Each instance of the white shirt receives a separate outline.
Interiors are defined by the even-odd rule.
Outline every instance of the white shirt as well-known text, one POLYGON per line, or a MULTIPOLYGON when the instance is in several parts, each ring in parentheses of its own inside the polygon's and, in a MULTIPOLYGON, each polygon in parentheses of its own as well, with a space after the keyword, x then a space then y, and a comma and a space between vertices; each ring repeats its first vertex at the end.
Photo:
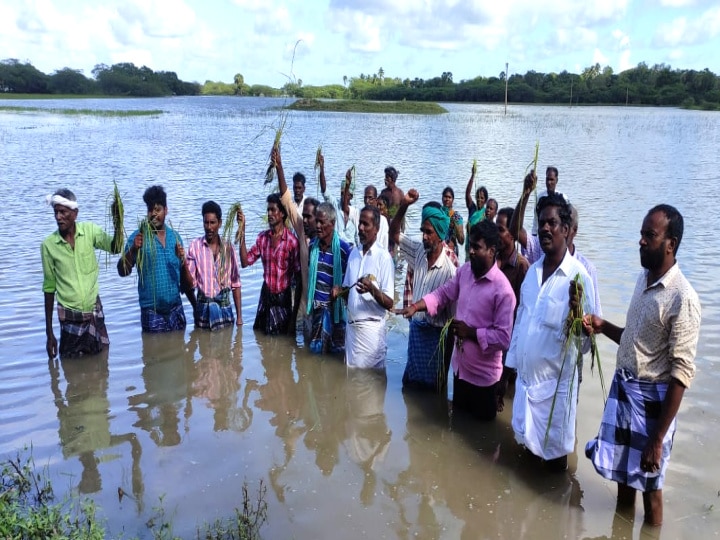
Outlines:
MULTIPOLYGON (((371 274, 375 277, 375 285, 385 294, 392 298, 394 294, 394 266, 389 252, 374 243, 367 252, 363 252, 361 246, 351 251, 343 284, 347 287, 353 285, 362 277, 371 274)), ((370 293, 359 294, 356 287, 352 287, 349 293, 348 302, 348 322, 366 319, 383 319, 388 311, 374 299, 370 293)))
POLYGON ((328 194, 323 193, 324 201, 333 205, 336 211, 336 224, 335 228, 340 238, 354 247, 359 246, 359 240, 357 235, 360 216, 360 210, 353 206, 349 206, 348 217, 346 221, 340 199, 328 194))
POLYGON ((573 452, 575 440, 575 422, 577 386, 577 371, 574 366, 577 359, 577 349, 573 341, 566 343, 564 328, 569 311, 569 284, 578 273, 582 277, 585 294, 584 314, 596 313, 592 280, 582 264, 567 251, 560 265, 546 281, 542 282, 544 256, 531 266, 522 285, 520 297, 520 304, 506 361, 508 367, 516 368, 518 372, 512 422, 516 440, 536 455, 546 459, 553 459, 573 452), (551 418, 550 413, 554 396, 555 406, 551 418), (546 444, 545 434, 550 423, 550 429, 546 444))
MULTIPOLYGON (((381 214, 380 219, 380 224, 379 229, 375 243, 381 248, 387 250, 389 249, 389 224, 387 218, 381 214)), ((358 225, 359 223, 359 216, 358 218, 358 225)))

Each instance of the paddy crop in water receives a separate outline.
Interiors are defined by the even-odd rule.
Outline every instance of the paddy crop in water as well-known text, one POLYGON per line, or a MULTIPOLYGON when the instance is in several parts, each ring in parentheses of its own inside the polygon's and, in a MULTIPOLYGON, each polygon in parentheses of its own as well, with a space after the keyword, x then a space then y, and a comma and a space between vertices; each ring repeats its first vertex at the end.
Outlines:
POLYGON ((158 116, 164 112, 158 109, 148 110, 121 110, 99 109, 91 109, 85 108, 81 109, 67 108, 51 108, 20 106, 0 106, 0 111, 19 113, 36 113, 48 114, 77 115, 111 117, 153 116, 158 116))

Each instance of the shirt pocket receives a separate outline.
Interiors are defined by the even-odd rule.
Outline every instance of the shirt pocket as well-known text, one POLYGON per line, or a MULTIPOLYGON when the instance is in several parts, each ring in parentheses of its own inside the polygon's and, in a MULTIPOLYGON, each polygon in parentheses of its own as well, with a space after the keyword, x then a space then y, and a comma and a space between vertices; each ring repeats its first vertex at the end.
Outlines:
POLYGON ((78 265, 78 270, 80 274, 85 275, 91 275, 97 272, 98 268, 97 259, 94 251, 90 249, 90 251, 83 254, 79 254, 77 257, 78 265))
POLYGON ((569 311, 568 300, 565 301, 553 298, 548 298, 545 302, 541 314, 541 324, 545 327, 558 335, 562 334, 564 328, 565 320, 569 311))

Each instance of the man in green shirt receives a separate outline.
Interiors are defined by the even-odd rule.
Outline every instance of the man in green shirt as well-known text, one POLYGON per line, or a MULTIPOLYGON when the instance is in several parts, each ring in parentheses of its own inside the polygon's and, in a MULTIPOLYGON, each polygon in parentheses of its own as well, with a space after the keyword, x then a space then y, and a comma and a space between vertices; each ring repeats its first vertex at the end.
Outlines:
POLYGON ((54 335, 52 314, 56 296, 58 317, 61 330, 59 354, 64 357, 98 353, 109 343, 102 306, 98 292, 98 277, 99 271, 95 249, 99 249, 116 254, 120 252, 123 240, 119 220, 118 209, 113 206, 113 221, 115 232, 113 238, 95 224, 87 222, 77 222, 78 206, 76 197, 69 189, 60 189, 48 198, 48 204, 52 205, 58 229, 46 238, 41 245, 41 254, 44 278, 43 285, 47 342, 46 347, 49 358, 55 358, 58 354, 58 343, 54 335))

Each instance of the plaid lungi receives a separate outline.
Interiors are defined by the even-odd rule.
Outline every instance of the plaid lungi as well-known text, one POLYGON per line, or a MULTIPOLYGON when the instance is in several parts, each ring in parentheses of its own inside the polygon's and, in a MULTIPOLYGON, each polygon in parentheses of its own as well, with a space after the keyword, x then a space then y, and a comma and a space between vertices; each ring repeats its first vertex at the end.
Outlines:
POLYGON ((198 291, 197 304, 195 311, 195 326, 199 328, 208 329, 212 331, 220 329, 227 326, 232 326, 235 321, 233 309, 231 302, 231 288, 225 288, 219 294, 214 297, 208 297, 202 291, 198 291))
POLYGON ((172 307, 168 313, 161 313, 151 308, 141 308, 141 324, 143 332, 154 333, 162 333, 186 329, 186 320, 183 305, 178 303, 176 306, 172 307))
MULTIPOLYGON (((441 389, 445 386, 447 369, 444 359, 440 357, 440 336, 442 328, 436 327, 424 321, 418 321, 410 320, 407 354, 407 361, 402 380, 403 386, 414 386, 437 390, 441 389)), ((450 341, 446 339, 446 347, 450 341)))
POLYGON ((262 329, 266 335, 274 335, 287 333, 292 311, 291 287, 289 286, 282 292, 275 294, 271 293, 266 283, 263 283, 261 290, 259 302, 253 329, 262 329))
POLYGON ((335 353, 345 352, 345 344, 346 322, 341 319, 338 323, 334 323, 333 314, 333 303, 327 304, 319 304, 314 307, 311 316, 310 351, 316 354, 335 353))
POLYGON ((587 443, 585 452, 599 474, 605 478, 644 492, 662 489, 672 447, 676 424, 673 420, 663 440, 662 447, 662 455, 659 471, 653 473, 642 471, 640 465, 642 453, 649 439, 648 434, 654 432, 660 415, 668 384, 637 380, 628 370, 620 369, 615 373, 607 402, 605 407, 598 437, 587 443))
POLYGON ((58 303, 57 310, 61 330, 59 351, 60 357, 69 357, 87 354, 95 354, 103 350, 110 343, 105 323, 105 318, 99 295, 92 312, 82 312, 67 308, 58 303))

